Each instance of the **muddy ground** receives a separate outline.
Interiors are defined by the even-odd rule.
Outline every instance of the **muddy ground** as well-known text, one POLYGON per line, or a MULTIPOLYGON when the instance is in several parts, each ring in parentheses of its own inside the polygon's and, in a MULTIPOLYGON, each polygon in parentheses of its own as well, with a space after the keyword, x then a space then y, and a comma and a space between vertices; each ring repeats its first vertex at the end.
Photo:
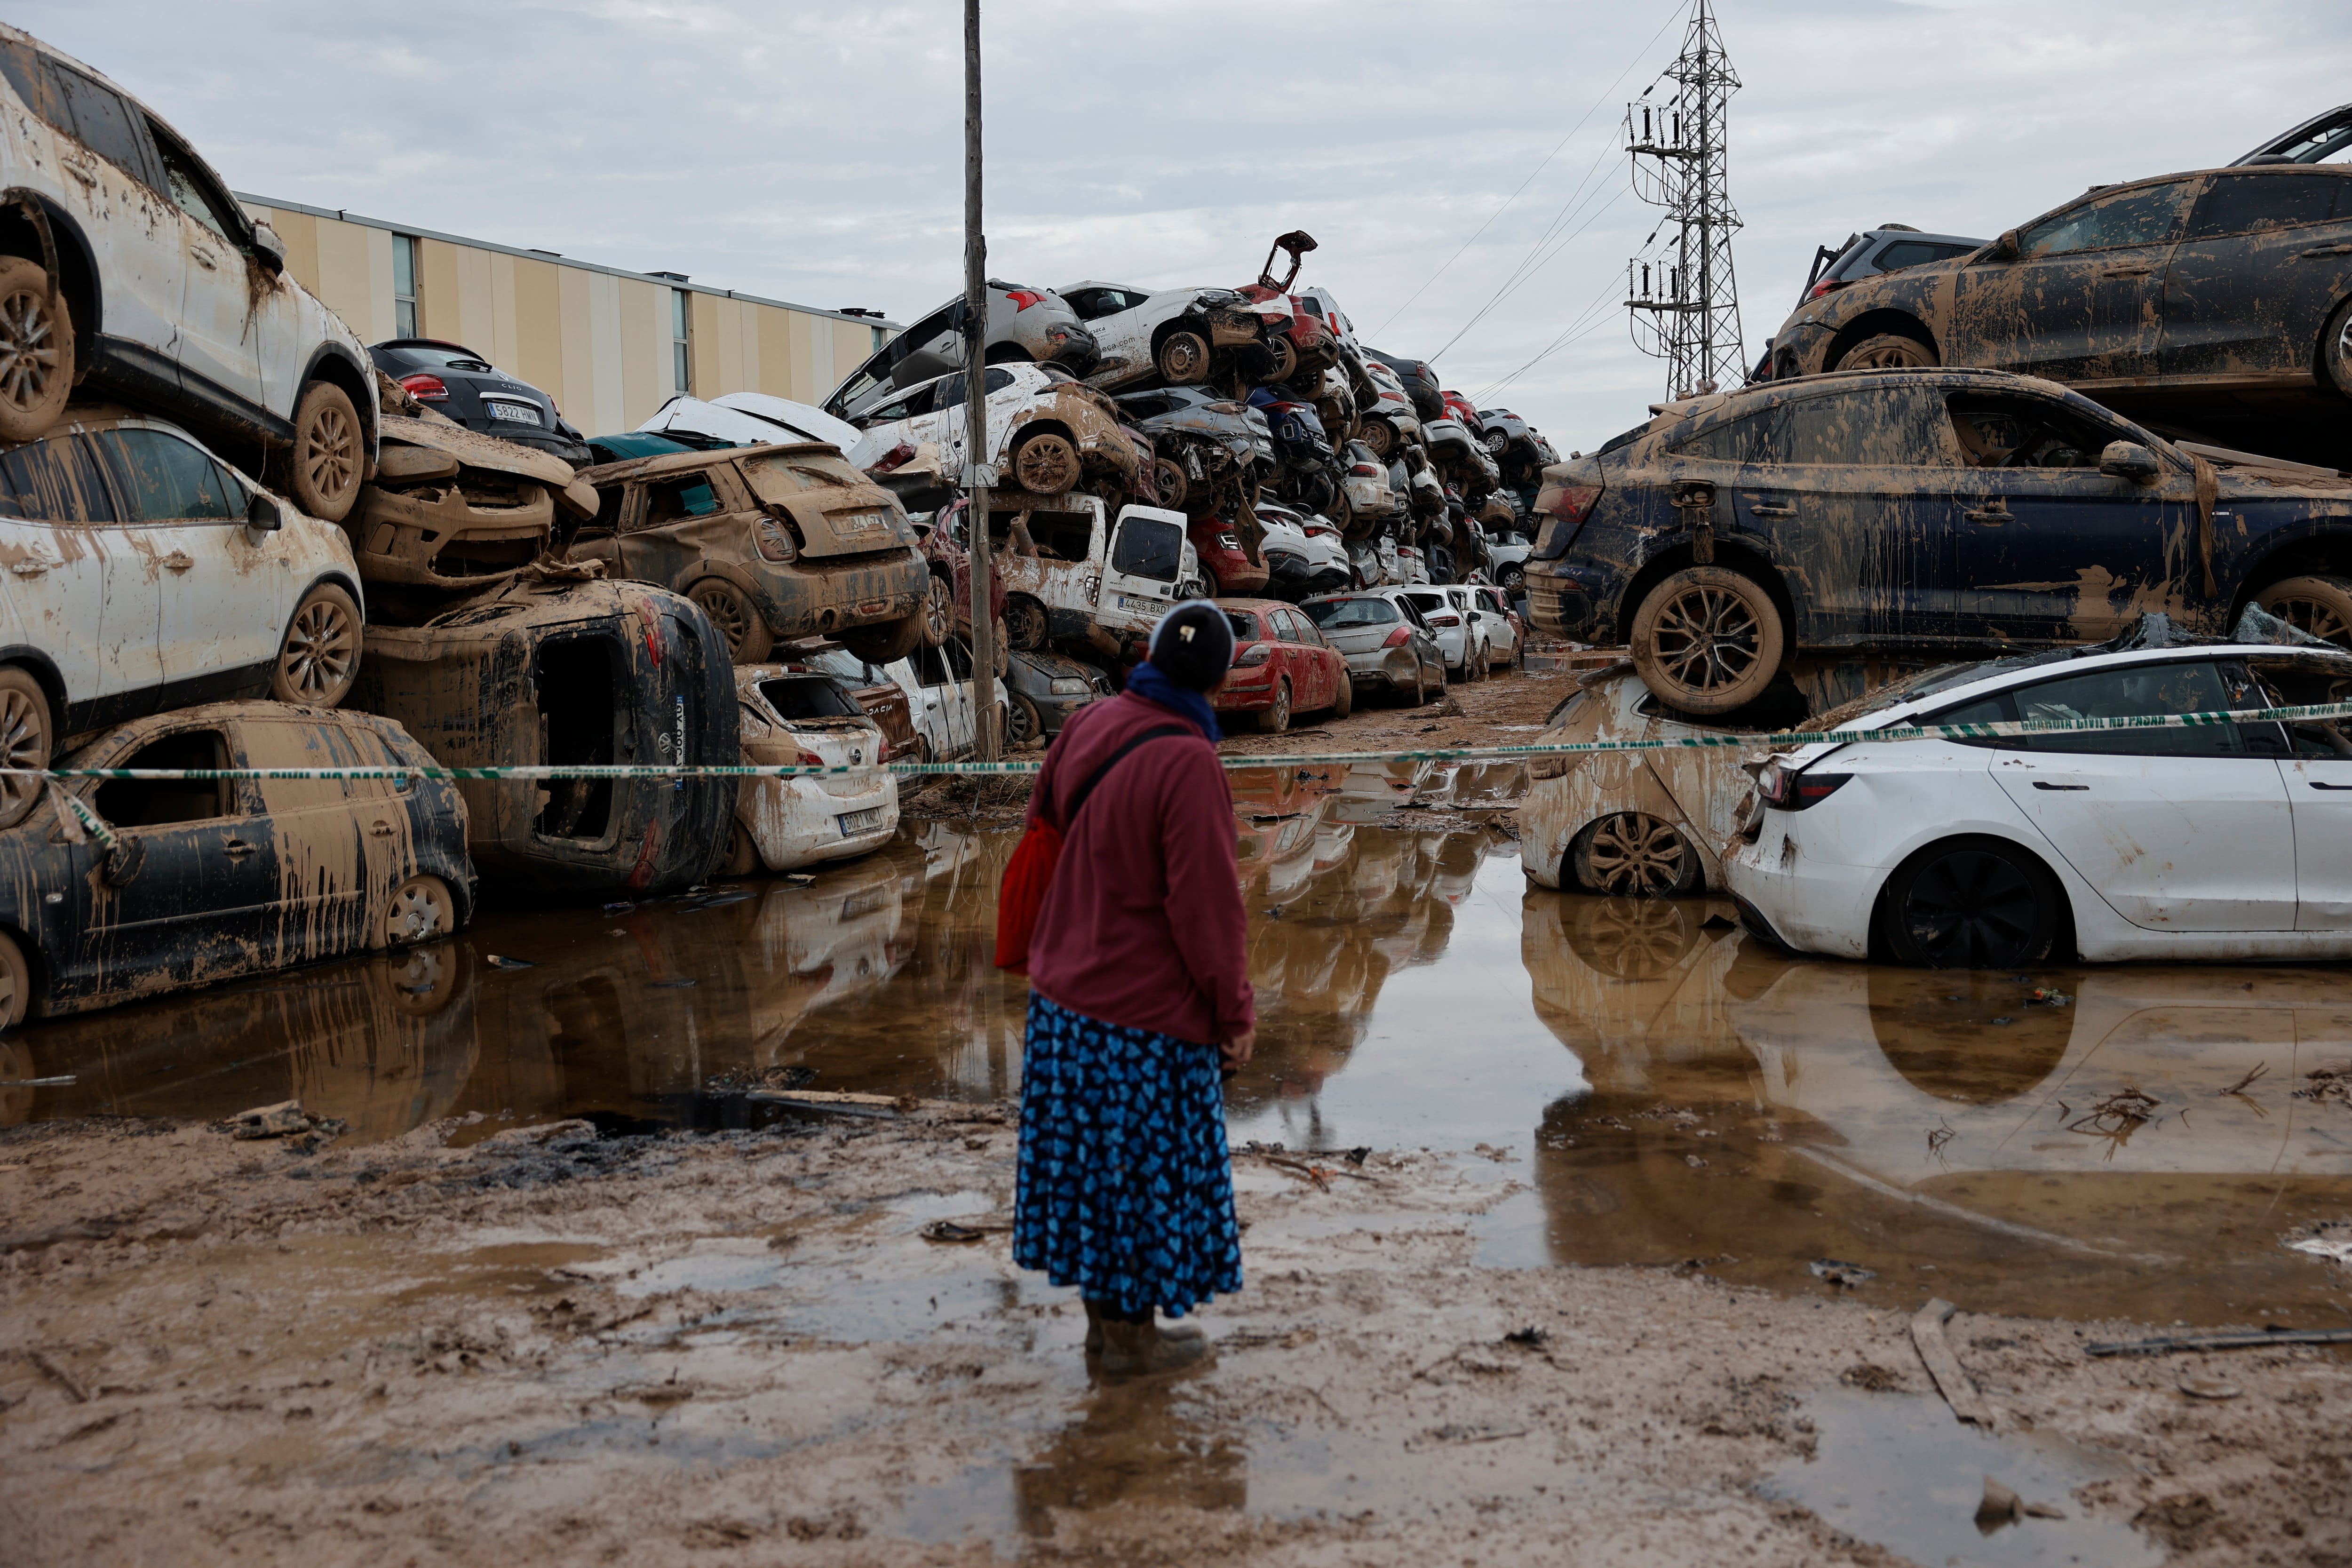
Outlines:
POLYGON ((457 1119, 381 1144, 306 1152, 202 1126, 135 1121, 37 1123, 0 1133, 5 1187, 0 1377, 0 1554, 11 1563, 979 1563, 997 1561, 1529 1563, 1641 1562, 1764 1563, 1945 1562, 1956 1539, 1978 1560, 2332 1563, 2352 1561, 2352 1379, 2334 1352, 2305 1349, 2093 1361, 2085 1342, 2141 1336, 2145 1326, 1958 1317, 1949 1338, 2000 1415, 2000 1436, 1973 1437, 1936 1401, 1900 1309, 1727 1286, 1699 1268, 1511 1270, 1474 1266, 1473 1216, 1516 1188, 1511 1163, 1399 1152, 1240 1160, 1247 1288, 1202 1315, 1223 1352, 1207 1373, 1128 1386, 1089 1381, 1075 1303, 1011 1267, 1006 1240, 1016 1134, 1003 1108, 956 1107, 875 1119, 807 1118, 746 1133, 603 1136, 583 1121, 499 1131, 457 1119), (1984 1536, 1969 1522, 1982 1469, 2062 1519, 2029 1518, 1984 1536), (1918 1523, 1908 1559, 1841 1528, 1871 1517, 1856 1484, 1918 1523), (945 1217, 981 1236, 958 1245, 922 1237, 945 1217))

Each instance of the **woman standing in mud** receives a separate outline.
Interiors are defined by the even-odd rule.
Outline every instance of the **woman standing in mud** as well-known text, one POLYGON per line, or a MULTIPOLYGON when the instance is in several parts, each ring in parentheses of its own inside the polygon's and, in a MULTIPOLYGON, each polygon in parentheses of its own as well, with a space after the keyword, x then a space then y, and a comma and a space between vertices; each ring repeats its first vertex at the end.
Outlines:
POLYGON ((1065 837, 1030 942, 1031 1001, 1024 1057, 1014 1261, 1080 1289, 1088 1315, 1087 1347, 1107 1374, 1131 1376, 1202 1361, 1211 1346, 1195 1326, 1160 1324, 1241 1285, 1240 1256, 1219 1071, 1248 1062, 1255 1036, 1230 793, 1213 745, 1220 734, 1207 696, 1225 680, 1234 646, 1228 620, 1212 605, 1193 601, 1167 614, 1120 696, 1076 713, 1054 742, 1031 797, 1030 827, 1048 823, 1065 837))

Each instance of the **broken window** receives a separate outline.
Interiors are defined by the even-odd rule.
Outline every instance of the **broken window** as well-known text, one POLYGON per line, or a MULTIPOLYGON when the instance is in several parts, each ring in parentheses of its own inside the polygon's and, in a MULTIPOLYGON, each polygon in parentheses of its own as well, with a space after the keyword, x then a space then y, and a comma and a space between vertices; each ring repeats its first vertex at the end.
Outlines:
POLYGON ((919 647, 910 658, 919 685, 928 687, 947 685, 952 678, 939 648, 919 647))
POLYGON ((1025 515, 1025 530, 1040 559, 1083 563, 1092 557, 1095 521, 1091 513, 1057 511, 1003 512, 992 510, 989 516, 992 541, 1011 542, 1015 524, 1025 515))
MULTIPOLYGON (((217 819, 234 815, 234 784, 227 780, 164 780, 111 779, 100 785, 94 803, 99 816, 118 828, 143 828, 217 819)), ((215 770, 229 767, 225 735, 217 730, 176 732, 150 742, 116 765, 128 769, 215 770)))
POLYGON ((653 528, 695 517, 714 515, 722 510, 722 501, 709 473, 694 473, 666 480, 650 481, 645 486, 646 504, 638 528, 653 528))
POLYGON ((1958 439, 1966 466, 1983 468, 2097 468, 2102 451, 2110 441, 2130 438, 2124 433, 2104 429, 2061 405, 2019 395, 1956 393, 1948 399, 1951 425, 1958 439))
POLYGON ((2031 259, 2080 251, 2163 243, 2173 237, 2189 182, 2176 181, 2098 198, 2056 216, 2024 232, 2020 238, 2021 255, 2031 259))
MULTIPOLYGON (((2352 696, 2352 671, 2333 661, 2292 658, 2252 661, 2252 671, 2270 707, 2314 706, 2341 702, 2352 696)), ((2285 726, 2294 754, 2298 756, 2352 758, 2352 720, 2305 721, 2285 726)))
MULTIPOLYGON (((551 766, 609 764, 615 761, 614 738, 616 722, 615 647, 609 637, 591 636, 551 639, 539 648, 532 691, 539 714, 540 761, 551 766)), ((545 837, 601 840, 609 834, 614 784, 609 778, 549 780, 535 832, 545 837)))
POLYGON ((820 677, 762 681, 757 689, 777 716, 787 721, 861 717, 862 710, 832 680, 820 677))
POLYGON ((147 428, 122 428, 100 432, 95 438, 110 462, 129 521, 157 522, 187 520, 233 520, 244 516, 243 490, 218 463, 194 445, 168 432, 147 428))
POLYGON ((1261 636, 1255 616, 1246 613, 1228 611, 1227 615, 1234 640, 1237 644, 1247 643, 1258 640, 1261 636))
POLYGON ((1388 600, 1365 597, 1334 601, 1315 601, 1300 606, 1307 615, 1326 629, 1339 629, 1355 626, 1395 624, 1400 617, 1396 609, 1388 600))
POLYGON ((0 453, 0 515, 32 521, 68 523, 110 523, 116 521, 115 506, 84 439, 66 435, 0 453))
POLYGON ((2340 214, 2352 217, 2351 180, 2332 174, 2224 174, 2214 176, 2214 183, 2199 201, 2187 232, 2187 238, 2194 239, 2323 223, 2340 214))
POLYGON ((1185 531, 1173 523, 1143 517, 1129 517, 1119 524, 1113 546, 1112 570, 1120 574, 1174 583, 1180 569, 1185 531))

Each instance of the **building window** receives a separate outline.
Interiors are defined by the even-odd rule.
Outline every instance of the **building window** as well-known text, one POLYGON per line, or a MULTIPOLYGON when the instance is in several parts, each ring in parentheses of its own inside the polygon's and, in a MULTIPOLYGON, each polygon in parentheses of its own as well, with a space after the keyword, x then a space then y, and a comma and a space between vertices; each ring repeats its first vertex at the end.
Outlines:
POLYGON ((675 392, 685 394, 691 392, 690 362, 690 318, 688 289, 672 289, 672 342, 675 392))
POLYGON ((869 328, 871 335, 871 351, 877 353, 885 346, 887 340, 884 329, 878 327, 869 328))
POLYGON ((420 336, 418 300, 419 241, 415 237, 394 234, 393 237, 394 336, 403 340, 420 336))

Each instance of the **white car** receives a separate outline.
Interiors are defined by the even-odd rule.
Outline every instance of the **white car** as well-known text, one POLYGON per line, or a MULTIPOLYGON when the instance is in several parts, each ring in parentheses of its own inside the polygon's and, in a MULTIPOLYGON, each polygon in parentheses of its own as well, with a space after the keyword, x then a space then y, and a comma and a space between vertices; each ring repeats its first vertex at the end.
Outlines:
MULTIPOLYGON (((975 752, 977 734, 971 695, 972 663, 969 648, 961 637, 952 637, 942 648, 919 648, 914 655, 885 667, 886 675, 906 691, 918 738, 916 762, 948 762, 975 752)), ((993 683, 1000 729, 1011 706, 1011 695, 1001 678, 993 683)))
POLYGON ((1484 678, 1486 666, 1484 639, 1474 612, 1467 604, 1467 589, 1419 585, 1403 590, 1404 596, 1420 609, 1442 651, 1449 674, 1458 679, 1475 680, 1484 678))
POLYGON ((1261 499, 1252 510, 1265 532, 1259 548, 1270 573, 1269 595, 1296 601, 1308 595, 1338 592, 1353 586, 1353 572, 1339 530, 1321 515, 1305 514, 1261 499))
MULTIPOLYGON (((1105 395, 1052 366, 1015 363, 987 367, 984 379, 987 460, 1000 470, 1002 486, 1055 497, 1073 490, 1085 477, 1109 478, 1130 490, 1141 467, 1140 454, 1122 427, 1120 412, 1105 395)), ((854 466, 870 470, 928 447, 936 451, 942 476, 958 477, 966 462, 970 411, 961 371, 920 385, 858 416, 863 428, 847 454, 854 466)))
POLYGON ((1726 865, 1726 880, 1755 932, 1799 951, 1948 967, 2013 968, 2047 961, 2314 959, 2352 958, 2352 731, 2346 724, 2261 722, 1871 743, 1868 731, 1892 725, 2146 716, 2332 702, 2352 695, 2352 656, 2329 648, 2232 643, 2124 651, 2070 649, 1927 672, 1886 689, 1864 714, 1840 725, 1854 741, 1807 747, 1763 768, 1758 785, 1766 805, 1726 865))
MULTIPOLYGON (((218 459, 184 432, 163 421, 118 410, 79 408, 45 439, 0 447, 0 766, 42 768, 67 745, 125 720, 209 701, 261 696, 327 709, 341 704, 357 675, 363 629, 360 575, 344 530, 296 511, 218 459)), ((0 827, 20 821, 39 795, 29 780, 0 775, 0 827)))
POLYGON ((862 434, 858 427, 812 405, 759 393, 729 393, 709 402, 681 394, 673 397, 636 428, 654 433, 677 430, 744 445, 814 442, 831 444, 845 454, 857 445, 862 434))
POLYGON ((10 198, 0 237, 0 440, 35 440, 63 416, 69 391, 110 395, 183 422, 241 459, 268 453, 266 476, 310 515, 340 523, 350 514, 376 449, 379 410, 374 366, 363 342, 341 319, 286 274, 284 243, 252 219, 188 143, 143 105, 94 71, 14 27, 0 26, 0 182, 10 198))
POLYGON ((1524 651, 1522 638, 1500 590, 1489 585, 1475 584, 1447 589, 1449 596, 1466 595, 1484 643, 1489 667, 1510 668, 1518 667, 1524 651))
POLYGON ((1521 591, 1525 581, 1525 563, 1531 552, 1532 546, 1529 539, 1516 531, 1497 531, 1488 538, 1489 572, 1496 583, 1509 595, 1517 596, 1521 591))
MULTIPOLYGON (((1087 380, 1106 391, 1129 386, 1156 375, 1173 385, 1206 382, 1222 351, 1259 342, 1286 353, 1288 341, 1278 329, 1287 323, 1287 308, 1278 300, 1257 305, 1230 288, 1188 287, 1154 290, 1090 280, 1057 290, 1092 333, 1100 354, 1087 380)), ((1268 380, 1282 380, 1288 369, 1280 365, 1268 380)))
MULTIPOLYGON (((739 796, 724 875, 744 876, 761 868, 781 872, 866 854, 887 842, 898 826, 899 813, 897 776, 879 770, 835 775, 745 780, 739 796)), ((743 759, 747 764, 851 767, 883 760, 883 732, 832 676, 767 665, 735 668, 743 759)))

